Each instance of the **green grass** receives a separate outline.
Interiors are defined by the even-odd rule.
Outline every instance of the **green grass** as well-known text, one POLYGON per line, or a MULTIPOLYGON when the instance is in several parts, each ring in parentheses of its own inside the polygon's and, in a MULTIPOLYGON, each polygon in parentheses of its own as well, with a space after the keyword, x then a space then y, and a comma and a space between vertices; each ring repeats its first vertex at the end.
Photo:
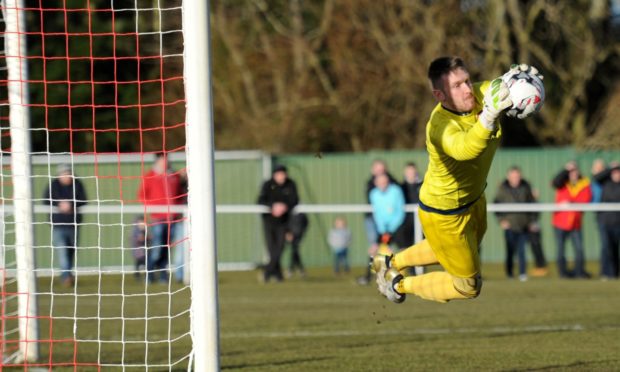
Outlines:
MULTIPOLYGON (((283 283, 257 284, 255 272, 221 272, 219 281, 220 301, 221 369, 225 371, 363 371, 412 370, 463 371, 472 370, 511 371, 620 370, 620 281, 580 280, 560 280, 553 277, 534 279, 524 283, 504 279, 499 265, 485 265, 485 280, 481 296, 477 299, 438 304, 410 296, 402 305, 390 303, 378 294, 373 286, 360 286, 354 283, 355 275, 335 277, 329 269, 310 269, 307 279, 294 278, 283 283)), ((66 341, 54 343, 51 358, 49 344, 41 343, 42 365, 46 370, 51 362, 54 371, 72 370, 58 367, 76 360, 81 363, 106 363, 163 364, 183 359, 191 347, 188 316, 189 289, 172 284, 173 295, 162 294, 167 286, 157 285, 148 290, 130 277, 103 276, 101 284, 107 296, 100 299, 85 294, 96 292, 98 277, 81 277, 77 287, 78 297, 62 295, 72 293, 58 285, 50 286, 49 279, 40 279, 39 292, 53 291, 55 296, 41 295, 39 299, 41 336, 66 341), (76 338, 81 341, 73 342, 73 320, 60 318, 76 313, 80 317, 111 318, 105 321, 83 320, 78 322, 76 338), (95 343, 83 341, 90 339, 117 340, 122 335, 136 343, 125 345, 124 354, 120 343, 95 343), (162 319, 145 322, 138 318, 165 315, 169 312, 179 315, 172 320, 162 319), (169 333, 179 339, 171 342, 144 344, 143 339, 165 340, 169 333), (50 306, 55 317, 49 321, 50 306), (122 303, 120 293, 127 295, 122 303), (112 319, 122 315, 126 320, 112 319)), ((186 359, 172 367, 181 371, 187 363, 186 359)), ((76 370, 85 371, 96 369, 82 365, 76 370)), ((7 301, 8 311, 12 302, 7 301)))
POLYGON ((298 371, 481 370, 508 371, 620 370, 620 281, 602 282, 598 280, 561 280, 553 278, 533 279, 524 283, 504 279, 497 265, 486 268, 482 295, 477 299, 438 304, 410 296, 403 304, 393 304, 381 297, 372 286, 364 287, 353 284, 353 277, 334 278, 328 270, 311 271, 307 280, 294 279, 284 283, 259 285, 251 273, 222 273, 220 286, 222 370, 231 371, 298 371))

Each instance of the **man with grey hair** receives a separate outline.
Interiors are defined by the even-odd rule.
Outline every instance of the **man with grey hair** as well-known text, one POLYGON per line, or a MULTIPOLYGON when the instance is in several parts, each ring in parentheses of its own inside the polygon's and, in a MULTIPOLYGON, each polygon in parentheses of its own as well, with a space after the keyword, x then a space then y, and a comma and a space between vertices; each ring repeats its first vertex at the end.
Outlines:
POLYGON ((78 178, 74 177, 72 167, 68 164, 61 164, 57 166, 56 175, 49 183, 43 195, 43 203, 55 207, 51 216, 52 244, 58 258, 61 272, 61 280, 63 285, 69 287, 74 286, 74 276, 73 271, 75 256, 75 252, 78 240, 78 227, 82 220, 82 216, 79 212, 79 208, 87 203, 86 194, 82 183, 78 178))

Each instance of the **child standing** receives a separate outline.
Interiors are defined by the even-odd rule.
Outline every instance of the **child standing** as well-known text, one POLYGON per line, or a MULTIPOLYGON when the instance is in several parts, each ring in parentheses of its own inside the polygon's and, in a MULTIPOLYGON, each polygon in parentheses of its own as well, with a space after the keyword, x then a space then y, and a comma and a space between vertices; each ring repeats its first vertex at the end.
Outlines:
POLYGON ((346 273, 348 273, 350 269, 348 261, 348 250, 351 243, 351 231, 347 228, 347 223, 344 217, 337 217, 334 222, 333 228, 329 231, 328 239, 328 243, 334 253, 334 270, 335 274, 339 274, 341 265, 346 273))
POLYGON ((140 276, 140 267, 145 268, 145 256, 146 248, 148 248, 150 243, 150 238, 147 233, 147 225, 143 216, 137 216, 134 221, 131 239, 132 256, 134 257, 134 269, 135 267, 134 275, 137 280, 140 276))

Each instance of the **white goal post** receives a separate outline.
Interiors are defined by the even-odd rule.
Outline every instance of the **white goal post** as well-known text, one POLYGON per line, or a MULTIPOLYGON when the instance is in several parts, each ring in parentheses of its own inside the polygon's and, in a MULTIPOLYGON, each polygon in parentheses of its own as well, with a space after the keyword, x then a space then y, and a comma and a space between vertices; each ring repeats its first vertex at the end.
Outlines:
MULTIPOLYGON (((69 4, 63 2, 65 8, 26 7, 23 0, 2 0, 4 54, 10 122, 10 173, 3 165, 2 176, 11 186, 2 187, 2 245, 0 249, 1 295, 0 366, 14 368, 71 368, 75 370, 100 368, 219 371, 219 334, 213 152, 209 41, 209 2, 204 0, 162 1, 124 3, 104 0, 69 4), (94 212, 96 222, 78 223, 71 234, 61 237, 74 241, 65 246, 57 245, 57 233, 74 224, 52 222, 55 214, 62 213, 52 189, 62 173, 51 160, 54 155, 50 149, 35 153, 47 159, 43 173, 32 174, 31 135, 45 131, 47 145, 53 144, 51 133, 68 133, 73 146, 74 127, 71 122, 73 110, 92 110, 92 133, 94 137, 105 132, 98 125, 97 110, 108 110, 110 105, 96 90, 106 85, 115 84, 114 94, 137 86, 133 103, 115 101, 117 139, 127 131, 154 130, 141 121, 130 127, 119 127, 120 111, 136 107, 145 112, 155 106, 161 107, 162 147, 138 154, 142 164, 129 170, 117 159, 116 177, 99 172, 97 147, 95 143, 92 166, 73 161, 86 153, 63 152, 69 161, 63 167, 72 179, 73 208, 83 208, 82 214, 94 212), (142 235, 145 241, 154 237, 150 230, 166 225, 167 240, 159 247, 145 246, 145 264, 147 273, 157 272, 161 283, 129 280, 140 275, 126 259, 131 229, 140 226, 124 213, 109 213, 106 208, 125 211, 125 183, 145 183, 152 153, 156 152, 186 153, 188 181, 187 206, 135 206, 133 215, 143 215, 148 226, 142 235), (172 266, 149 268, 157 247, 159 256, 168 255, 189 244, 192 272, 190 285, 173 280, 172 266), (97 77, 97 62, 137 61, 137 75, 129 80, 110 82, 97 77), (184 104, 184 145, 166 145, 167 126, 180 127, 178 123, 167 123, 164 110, 184 104), (89 252, 73 249, 70 244, 80 245, 78 231, 84 229, 98 237, 100 244, 89 252), (78 269, 57 268, 57 260, 78 267, 84 253, 97 263, 87 275, 78 269), (30 128, 30 107, 45 107, 46 121, 43 128, 30 128), (161 88, 161 102, 142 101, 140 89, 157 83, 161 88), (136 40, 122 51, 110 50, 95 56, 93 45, 118 45, 124 38, 136 40), (144 61, 160 62, 159 77, 141 76, 139 66, 144 61), (47 14, 64 14, 65 25, 47 35, 47 14), (74 103, 70 95, 74 87, 90 88, 90 103, 74 103), (26 34, 41 38, 40 55, 32 56, 26 48, 26 34), (45 86, 44 102, 29 103, 31 83, 45 86), (181 74, 171 77, 163 64, 179 57, 183 61, 181 74), (64 50, 45 49, 46 37, 55 38, 60 36, 66 39, 64 50), (53 69, 45 67, 64 60, 66 77, 46 77, 53 69), (44 61, 36 79, 28 78, 28 60, 44 61), (88 33, 81 30, 69 20, 75 16, 87 17, 88 33), (80 201, 77 189, 80 183, 88 183, 90 195, 80 201), (48 199, 33 194, 33 183, 47 187, 48 199), (180 224, 188 226, 183 237, 172 240, 173 229, 180 224), (113 269, 105 265, 109 256, 121 261, 121 265, 113 269), (169 216, 165 224, 153 219, 156 212, 169 216), (110 20, 108 25, 90 25, 93 18, 110 20), (166 88, 172 82, 182 81, 184 90, 166 88), (72 44, 85 45, 85 39, 90 49, 86 55, 72 44), (171 43, 170 35, 181 35, 183 43, 171 43), (63 117, 55 112, 67 112, 69 122, 62 126, 63 117), (180 20, 171 30, 169 14, 180 20), (61 282, 57 277, 61 273, 75 276, 61 282), (111 197, 110 185, 118 188, 116 196, 111 197), (35 255, 45 257, 39 265, 35 261, 35 255), (55 125, 47 126, 48 112, 55 125), (65 86, 64 97, 60 95, 58 86, 65 86), (40 32, 31 32, 30 26, 40 27, 40 32), (34 239, 42 234, 46 237, 40 243, 34 239), (90 76, 73 77, 90 70, 90 76), (144 40, 159 40, 149 45, 144 40), (180 217, 174 213, 188 211, 180 217), (134 56, 121 55, 132 51, 134 56)), ((116 156, 120 159, 122 148, 118 143, 116 156)))

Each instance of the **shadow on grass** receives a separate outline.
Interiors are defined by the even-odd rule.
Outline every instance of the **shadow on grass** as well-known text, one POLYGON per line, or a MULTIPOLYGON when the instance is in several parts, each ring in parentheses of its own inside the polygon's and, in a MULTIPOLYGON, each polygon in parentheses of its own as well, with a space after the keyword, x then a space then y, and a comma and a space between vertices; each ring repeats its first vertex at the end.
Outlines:
POLYGON ((616 363, 620 361, 620 359, 605 359, 607 360, 585 361, 578 361, 573 363, 565 364, 557 364, 540 367, 528 367, 524 368, 512 369, 500 370, 503 372, 513 372, 534 371, 565 370, 569 369, 594 371, 597 370, 605 370, 605 367, 609 366, 609 364, 616 363))
POLYGON ((326 361, 324 360, 336 359, 333 357, 324 357, 322 358, 312 358, 294 359, 274 362, 254 363, 240 364, 236 365, 222 366, 222 370, 235 369, 242 369, 262 367, 273 366, 278 366, 295 365, 299 363, 307 362, 326 361))

